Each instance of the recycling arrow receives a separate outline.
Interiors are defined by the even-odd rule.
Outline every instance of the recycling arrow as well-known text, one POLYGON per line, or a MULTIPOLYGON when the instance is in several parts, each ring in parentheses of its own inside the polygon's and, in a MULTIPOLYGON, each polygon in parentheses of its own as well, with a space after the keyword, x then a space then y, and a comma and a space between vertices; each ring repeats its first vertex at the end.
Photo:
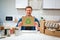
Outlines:
POLYGON ((31 24, 31 22, 30 18, 27 18, 25 23, 27 24, 31 24))

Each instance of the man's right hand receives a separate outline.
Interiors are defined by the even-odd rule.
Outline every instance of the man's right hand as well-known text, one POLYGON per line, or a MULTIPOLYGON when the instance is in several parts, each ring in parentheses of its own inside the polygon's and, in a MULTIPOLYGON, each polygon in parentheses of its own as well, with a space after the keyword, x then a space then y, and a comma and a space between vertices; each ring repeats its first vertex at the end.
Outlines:
POLYGON ((21 27, 23 24, 21 21, 18 25, 18 27, 21 27))

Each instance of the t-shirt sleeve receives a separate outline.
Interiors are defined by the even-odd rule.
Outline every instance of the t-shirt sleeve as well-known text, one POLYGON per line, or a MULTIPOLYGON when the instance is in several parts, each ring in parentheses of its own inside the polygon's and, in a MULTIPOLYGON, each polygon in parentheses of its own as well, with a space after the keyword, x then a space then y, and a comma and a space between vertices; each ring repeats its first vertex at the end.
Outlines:
POLYGON ((17 28, 19 23, 20 22, 22 21, 22 18, 20 18, 16 26, 17 28))
POLYGON ((40 24, 37 18, 35 18, 35 22, 39 23, 38 24, 38 27, 40 27, 40 24))

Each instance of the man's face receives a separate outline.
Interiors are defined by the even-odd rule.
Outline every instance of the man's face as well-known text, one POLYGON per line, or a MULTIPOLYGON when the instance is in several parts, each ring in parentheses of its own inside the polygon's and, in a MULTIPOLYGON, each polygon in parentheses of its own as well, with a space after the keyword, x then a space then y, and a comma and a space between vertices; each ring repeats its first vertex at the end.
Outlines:
POLYGON ((31 15, 32 11, 32 9, 30 8, 26 8, 26 15, 29 16, 31 15))

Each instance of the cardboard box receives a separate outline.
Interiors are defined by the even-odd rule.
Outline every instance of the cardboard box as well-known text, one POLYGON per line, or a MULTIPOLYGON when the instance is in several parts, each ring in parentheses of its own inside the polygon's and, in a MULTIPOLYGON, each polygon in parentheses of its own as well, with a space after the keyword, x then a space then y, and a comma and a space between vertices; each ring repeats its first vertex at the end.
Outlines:
MULTIPOLYGON (((41 20, 40 23, 40 32, 48 35, 60 37, 60 30, 57 31, 57 30, 52 31, 48 29, 45 27, 45 23, 48 22, 56 23, 56 21, 45 21, 41 20)), ((59 29, 60 29, 60 28, 59 27, 59 29)))
POLYGON ((47 29, 45 29, 45 34, 53 36, 55 35, 55 31, 51 31, 47 29))
POLYGON ((60 30, 60 25, 59 28, 56 30, 60 30))
POLYGON ((45 33, 45 32, 44 28, 40 27, 40 31, 41 33, 45 33))
POLYGON ((47 29, 45 29, 45 34, 53 36, 60 37, 60 31, 51 31, 47 29))
POLYGON ((60 37, 60 31, 55 31, 55 36, 60 37))
POLYGON ((30 16, 23 16, 22 18, 23 26, 34 26, 34 17, 30 16))
POLYGON ((41 20, 40 23, 40 31, 41 33, 45 33, 45 21, 41 20))

